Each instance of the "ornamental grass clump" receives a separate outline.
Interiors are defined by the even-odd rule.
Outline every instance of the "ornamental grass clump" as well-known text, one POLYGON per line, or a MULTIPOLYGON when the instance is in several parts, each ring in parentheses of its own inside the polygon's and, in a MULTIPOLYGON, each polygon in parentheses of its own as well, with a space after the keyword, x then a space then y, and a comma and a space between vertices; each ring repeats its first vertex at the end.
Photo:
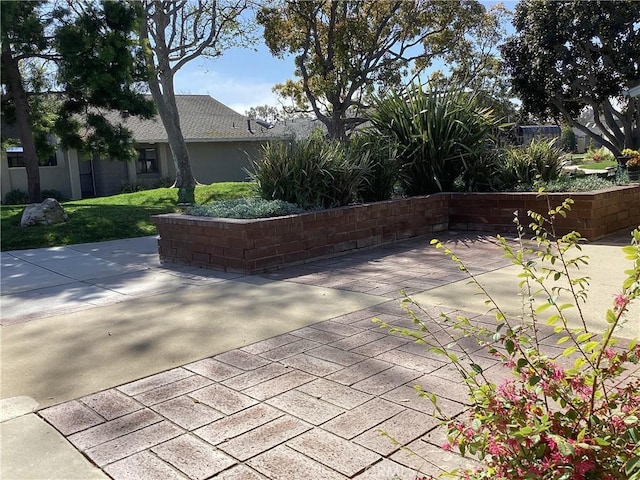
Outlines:
MULTIPOLYGON (((523 294, 521 315, 506 314, 483 286, 481 280, 468 271, 464 262, 437 239, 431 242, 450 257, 478 288, 495 315, 495 328, 475 324, 466 317, 451 318, 443 314, 438 318, 424 318, 429 314, 408 298, 404 304, 417 328, 400 330, 444 357, 456 368, 468 390, 470 407, 461 416, 444 421, 448 439, 443 448, 476 457, 482 466, 476 469, 448 472, 449 477, 469 479, 640 480, 640 346, 636 340, 623 340, 627 321, 636 328, 640 319, 628 315, 629 309, 640 295, 640 227, 632 232, 632 241, 622 249, 629 263, 621 289, 612 294, 612 306, 607 310, 605 331, 594 331, 587 322, 583 310, 590 279, 581 276, 578 268, 588 262, 579 245, 583 238, 575 232, 562 236, 554 235, 553 219, 571 209, 571 200, 566 200, 560 207, 549 209, 548 216, 530 212, 534 237, 530 243, 524 239, 524 227, 516 221, 519 235, 515 245, 499 235, 498 242, 505 255, 522 270, 517 279, 523 294), (491 372, 476 363, 478 352, 471 354, 463 347, 473 338, 485 353, 497 360, 513 374, 505 380, 494 382, 491 372), (553 338, 562 353, 556 354, 542 343, 545 337, 553 338)), ((437 408, 439 398, 432 392, 422 392, 437 408)))

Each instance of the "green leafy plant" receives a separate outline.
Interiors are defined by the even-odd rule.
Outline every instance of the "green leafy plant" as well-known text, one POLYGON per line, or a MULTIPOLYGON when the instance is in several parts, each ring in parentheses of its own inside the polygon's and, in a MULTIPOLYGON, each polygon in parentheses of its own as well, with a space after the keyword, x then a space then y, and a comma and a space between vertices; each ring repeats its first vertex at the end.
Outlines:
POLYGON ((365 177, 358 193, 359 199, 365 202, 388 200, 392 197, 399 175, 399 165, 397 159, 398 146, 393 142, 379 136, 367 133, 362 133, 352 136, 349 140, 347 146, 347 154, 354 165, 362 164, 367 165, 365 177))
POLYGON ((398 145, 397 157, 400 164, 400 181, 407 194, 414 195, 453 190, 455 180, 459 179, 464 190, 481 190, 492 174, 486 167, 487 154, 494 146, 494 132, 499 125, 491 110, 480 106, 475 95, 453 88, 444 91, 426 90, 420 85, 414 84, 403 93, 391 92, 386 97, 376 99, 368 118, 374 131, 380 136, 398 145))
MULTIPOLYGON (((459 373, 468 390, 470 407, 466 413, 445 422, 449 437, 443 448, 474 456, 483 463, 480 469, 450 472, 450 476, 466 479, 640 480, 640 377, 626 374, 636 368, 640 358, 640 345, 634 340, 622 343, 617 339, 631 305, 640 295, 640 227, 632 232, 632 242, 622 249, 631 265, 625 272, 626 278, 606 314, 606 329, 594 332, 583 317, 582 306, 588 292, 588 278, 579 276, 578 267, 588 262, 580 249, 581 236, 575 232, 559 237, 554 234, 553 221, 571 208, 572 200, 565 200, 561 206, 550 208, 547 216, 530 212, 534 241, 524 240, 524 227, 517 222, 519 240, 514 244, 498 236, 499 247, 521 271, 517 278, 523 293, 522 315, 513 317, 502 309, 457 255, 436 239, 431 242, 469 275, 470 280, 486 298, 495 315, 495 328, 472 322, 466 317, 450 318, 447 314, 435 319, 408 298, 404 303, 417 329, 395 329, 428 345, 431 351, 444 356, 459 373), (473 339, 487 354, 497 359, 514 374, 497 385, 478 362, 478 352, 468 353, 469 339, 473 339), (563 352, 556 359, 543 347, 541 339, 553 333, 563 352)), ((436 394, 423 392, 437 406, 436 394)))
POLYGON ((270 143, 264 147, 262 157, 253 163, 252 168, 248 173, 256 184, 259 195, 263 198, 269 200, 277 199, 296 204, 303 208, 328 208, 346 205, 356 200, 369 171, 369 156, 350 157, 344 144, 335 140, 328 140, 319 134, 315 134, 304 140, 296 141, 270 143))
POLYGON ((15 189, 10 191, 5 194, 4 203, 6 205, 23 205, 29 203, 29 198, 28 193, 18 189, 15 189))
POLYGON ((500 189, 509 190, 519 185, 532 186, 539 181, 548 182, 556 180, 561 176, 564 159, 563 151, 555 147, 555 140, 535 139, 525 146, 513 146, 507 147, 503 150, 498 163, 497 175, 499 180, 500 189))
POLYGON ((603 147, 597 149, 591 148, 587 151, 585 155, 585 159, 587 159, 593 162, 599 163, 600 162, 615 162, 614 155, 608 150, 603 147))
POLYGON ((41 191, 41 195, 43 199, 48 198, 53 198, 58 201, 61 202, 67 201, 68 199, 63 193, 57 190, 53 189, 45 189, 41 191))
POLYGON ((622 151, 622 155, 630 158, 626 162, 626 167, 629 168, 629 167, 633 168, 640 167, 640 153, 639 151, 627 148, 622 151))
POLYGON ((195 205, 187 209, 186 213, 190 215, 223 218, 252 219, 282 216, 303 213, 305 210, 293 204, 279 200, 266 200, 259 198, 241 198, 235 199, 219 201, 203 205, 195 205))

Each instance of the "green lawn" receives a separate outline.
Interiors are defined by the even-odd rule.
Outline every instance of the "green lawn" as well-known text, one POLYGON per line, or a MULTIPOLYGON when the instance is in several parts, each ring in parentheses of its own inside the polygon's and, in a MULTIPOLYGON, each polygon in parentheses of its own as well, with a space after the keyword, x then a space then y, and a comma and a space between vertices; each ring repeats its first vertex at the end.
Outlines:
POLYGON ((605 169, 608 167, 616 167, 618 162, 614 161, 603 161, 601 162, 594 162, 582 164, 579 165, 579 168, 584 169, 605 169))
MULTIPOLYGON (((24 206, 1 206, 0 213, 1 228, 0 247, 2 251, 56 246, 135 237, 156 234, 156 229, 149 219, 153 215, 177 211, 177 189, 167 188, 161 188, 127 194, 65 202, 63 206, 70 219, 67 223, 51 226, 33 226, 25 228, 19 227, 24 206)), ((196 202, 201 204, 219 200, 224 200, 253 195, 255 186, 251 183, 239 182, 226 182, 196 187, 196 202)))

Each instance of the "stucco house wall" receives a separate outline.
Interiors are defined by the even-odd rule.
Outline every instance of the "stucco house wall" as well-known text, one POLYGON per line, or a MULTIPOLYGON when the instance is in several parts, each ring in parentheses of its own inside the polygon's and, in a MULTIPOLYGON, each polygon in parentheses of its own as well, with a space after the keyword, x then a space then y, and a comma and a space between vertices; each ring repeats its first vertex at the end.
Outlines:
MULTIPOLYGON (((251 166, 250 158, 257 158, 264 144, 270 141, 288 139, 294 135, 307 134, 316 126, 311 120, 289 121, 268 129, 234 111, 207 95, 180 95, 176 97, 184 137, 188 148, 195 178, 198 182, 206 184, 223 181, 246 181, 248 176, 245 170, 251 166)), ((131 130, 139 148, 153 148, 156 152, 157 172, 141 173, 137 172, 137 162, 124 162, 117 159, 87 158, 81 159, 77 151, 57 151, 58 166, 40 168, 41 188, 59 190, 66 198, 77 199, 94 196, 103 196, 119 193, 125 183, 140 183, 153 186, 163 179, 175 180, 175 169, 165 130, 159 118, 144 120, 133 118, 124 119, 114 112, 107 114, 110 121, 121 122, 131 130)), ((1 164, 1 200, 12 189, 28 190, 25 167, 10 168, 4 155, 1 164)))
MULTIPOLYGON (((60 192, 67 198, 74 198, 74 194, 72 186, 72 181, 70 173, 70 164, 68 152, 59 150, 56 153, 57 166, 40 166, 40 172, 41 190, 56 190, 60 192)), ((28 187, 26 171, 25 167, 9 167, 7 161, 6 154, 3 150, 0 165, 1 200, 4 200, 5 195, 12 190, 20 190, 24 192, 28 192, 28 187)))

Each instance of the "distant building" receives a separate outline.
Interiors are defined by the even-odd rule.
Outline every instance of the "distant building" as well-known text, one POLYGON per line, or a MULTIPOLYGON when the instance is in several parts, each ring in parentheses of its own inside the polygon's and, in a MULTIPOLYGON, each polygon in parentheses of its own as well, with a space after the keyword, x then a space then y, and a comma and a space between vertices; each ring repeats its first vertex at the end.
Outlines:
MULTIPOLYGON (((245 168, 250 168, 251 160, 259 157, 263 145, 270 141, 302 138, 318 126, 319 122, 308 119, 289 120, 272 125, 247 118, 207 95, 177 95, 176 100, 183 134, 188 149, 195 178, 203 184, 225 181, 243 181, 247 179, 245 168)), ((58 149, 55 155, 40 164, 41 189, 58 190, 67 198, 74 199, 110 195, 121 192, 123 184, 132 183, 155 185, 163 179, 175 180, 175 169, 165 129, 158 116, 146 121, 133 116, 123 120, 115 111, 106 115, 110 120, 122 122, 133 134, 139 156, 136 162, 126 162, 116 159, 94 157, 82 158, 78 151, 58 149)), ((14 145, 3 150, 0 168, 1 188, 1 200, 9 191, 17 189, 27 192, 27 179, 21 146, 14 145)), ((3 137, 17 138, 17 132, 11 132, 12 128, 3 126, 3 137)))
POLYGON ((522 125, 518 127, 518 140, 520 144, 527 145, 536 139, 545 139, 549 140, 555 138, 560 139, 561 135, 561 127, 558 125, 522 125))

